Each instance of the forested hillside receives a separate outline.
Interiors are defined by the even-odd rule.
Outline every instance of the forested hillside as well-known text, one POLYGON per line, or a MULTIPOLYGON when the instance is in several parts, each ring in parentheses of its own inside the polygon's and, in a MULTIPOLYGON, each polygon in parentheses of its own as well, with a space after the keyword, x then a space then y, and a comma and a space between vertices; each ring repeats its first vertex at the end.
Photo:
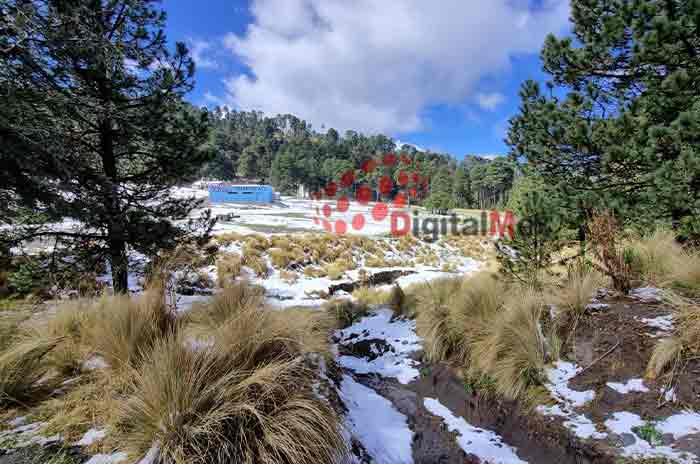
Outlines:
POLYGON ((295 193, 299 184, 312 191, 340 178, 348 170, 356 170, 355 184, 368 183, 377 189, 377 180, 384 175, 390 176, 397 185, 401 171, 409 173, 409 184, 417 185, 427 181, 427 194, 418 199, 428 200, 427 205, 442 209, 456 207, 470 207, 489 208, 505 204, 516 172, 516 165, 504 157, 483 157, 468 155, 460 162, 448 154, 419 150, 411 145, 398 146, 393 139, 381 134, 368 136, 354 131, 348 131, 342 136, 333 127, 321 132, 316 131, 305 121, 289 114, 270 117, 256 111, 231 111, 227 108, 216 107, 213 112, 211 141, 216 155, 202 170, 202 176, 224 180, 253 179, 272 184, 283 193, 295 193), (377 158, 388 153, 396 153, 400 161, 390 166, 382 166, 372 173, 361 172, 360 167, 367 160, 377 158))

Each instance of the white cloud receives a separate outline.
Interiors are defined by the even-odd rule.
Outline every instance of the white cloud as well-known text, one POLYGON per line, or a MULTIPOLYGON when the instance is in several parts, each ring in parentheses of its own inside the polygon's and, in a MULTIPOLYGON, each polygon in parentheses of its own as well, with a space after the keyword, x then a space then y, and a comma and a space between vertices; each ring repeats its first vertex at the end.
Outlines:
MULTIPOLYGON (((545 0, 546 7, 533 11, 527 9, 526 1, 500 0, 443 0, 438 3, 421 0, 255 0, 250 8, 254 20, 242 37, 229 33, 224 42, 225 46, 241 58, 250 69, 250 74, 227 78, 228 100, 236 107, 261 110, 268 113, 293 113, 312 122, 316 126, 334 127, 342 131, 350 128, 363 131, 399 133, 419 129, 424 125, 421 115, 428 106, 436 104, 457 104, 474 99, 479 82, 483 77, 496 76, 509 69, 511 55, 538 52, 547 32, 559 32, 566 24, 569 10, 567 0, 545 0)), ((499 103, 493 95, 485 100, 487 106, 499 103)))
POLYGON ((477 94, 477 101, 480 107, 485 110, 489 111, 493 111, 501 104, 506 100, 503 94, 496 92, 493 93, 481 93, 477 94))
POLYGON ((192 59, 198 68, 207 69, 213 69, 218 67, 218 63, 213 59, 205 54, 212 48, 212 44, 204 40, 191 38, 187 40, 187 45, 192 59))

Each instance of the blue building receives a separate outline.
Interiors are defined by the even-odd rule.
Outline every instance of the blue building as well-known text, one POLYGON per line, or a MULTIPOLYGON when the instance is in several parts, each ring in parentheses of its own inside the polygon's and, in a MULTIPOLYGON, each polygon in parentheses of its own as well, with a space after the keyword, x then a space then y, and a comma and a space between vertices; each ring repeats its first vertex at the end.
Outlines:
POLYGON ((247 203, 273 203, 274 199, 274 192, 272 187, 268 185, 244 185, 222 184, 215 184, 208 187, 210 201, 216 203, 226 202, 247 203))

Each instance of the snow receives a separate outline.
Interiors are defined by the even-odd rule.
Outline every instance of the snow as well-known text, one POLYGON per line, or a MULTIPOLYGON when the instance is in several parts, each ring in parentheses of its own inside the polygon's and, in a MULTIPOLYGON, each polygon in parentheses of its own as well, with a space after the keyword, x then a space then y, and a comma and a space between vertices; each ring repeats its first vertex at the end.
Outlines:
POLYGON ((392 348, 372 360, 350 356, 338 356, 338 363, 342 366, 361 374, 376 373, 385 377, 393 377, 403 384, 407 384, 419 377, 418 362, 409 358, 409 354, 421 349, 421 339, 415 332, 416 324, 414 320, 399 319, 393 320, 393 311, 385 308, 376 310, 348 328, 336 331, 336 336, 339 340, 339 344, 353 344, 366 340, 383 340, 392 348))
POLYGON ((514 448, 504 444, 500 436, 493 432, 488 430, 475 427, 469 424, 461 417, 457 417, 446 407, 439 402, 439 400, 431 398, 424 398, 424 406, 433 414, 442 418, 446 425, 448 430, 457 433, 456 439, 458 444, 466 453, 475 455, 483 462, 495 464, 502 464, 523 463, 527 462, 518 458, 514 448))
POLYGON ((584 415, 575 412, 575 408, 583 406, 595 398, 595 392, 590 390, 581 392, 573 390, 568 387, 568 382, 582 370, 571 362, 559 361, 553 367, 547 370, 548 383, 544 385, 558 402, 555 406, 538 406, 537 411, 545 415, 562 417, 568 419, 562 423, 577 436, 584 439, 594 438, 599 439, 605 438, 605 434, 597 431, 594 423, 584 415))
POLYGON ((114 464, 126 461, 127 459, 127 453, 117 452, 109 455, 105 454, 99 454, 92 457, 84 464, 114 464))
POLYGON ((683 436, 700 432, 700 414, 693 411, 686 411, 669 417, 657 425, 657 429, 664 433, 672 434, 676 440, 677 439, 683 436))
POLYGON ((94 356, 87 360, 83 363, 82 368, 89 371, 100 369, 104 369, 109 367, 108 363, 100 356, 94 356))
POLYGON ((600 310, 609 308, 609 305, 605 303, 591 303, 587 305, 585 309, 590 311, 591 310, 600 310))
POLYGON ((408 426, 407 418, 396 410, 390 401, 379 395, 371 389, 355 381, 352 377, 345 375, 341 383, 340 396, 348 410, 346 418, 348 428, 358 439, 377 464, 413 464, 412 449, 413 433, 408 426))
POLYGON ((555 398, 567 404, 572 407, 580 407, 589 401, 593 400, 595 396, 595 392, 591 390, 582 392, 570 389, 567 383, 580 372, 582 368, 577 367, 572 363, 560 360, 555 363, 553 368, 548 369, 546 374, 549 382, 545 386, 555 398))
POLYGON ((662 292, 660 289, 653 287, 643 287, 639 288, 633 289, 628 293, 632 297, 648 303, 656 303, 662 301, 662 292))
POLYGON ((159 448, 157 444, 154 444, 140 461, 138 461, 138 464, 151 464, 155 463, 157 458, 159 454, 159 448))
MULTIPOLYGON (((612 432, 618 435, 626 434, 631 435, 634 439, 633 443, 622 448, 620 453, 624 456, 634 458, 652 458, 656 457, 667 458, 680 463, 691 463, 696 461, 687 452, 680 452, 668 446, 654 446, 646 440, 642 438, 633 431, 633 428, 644 426, 646 424, 638 415, 628 412, 623 411, 614 413, 612 418, 605 421, 605 426, 612 432)), ((663 430, 663 423, 659 424, 654 424, 655 429, 662 433, 670 433, 663 430)), ((681 420, 682 425, 677 430, 688 430, 683 428, 684 420, 681 420)))
POLYGON ((665 401, 670 402, 675 402, 677 401, 677 397, 674 386, 670 388, 664 389, 663 393, 665 401))
POLYGON ((670 315, 661 316, 654 318, 640 318, 639 320, 646 325, 660 330, 666 332, 672 331, 674 327, 674 320, 673 315, 669 314, 670 315))
POLYGON ((622 383, 608 382, 607 386, 618 392, 618 393, 625 394, 632 392, 648 392, 649 390, 644 384, 643 379, 638 378, 636 379, 629 379, 626 383, 622 383))
POLYGON ((75 446, 88 446, 92 444, 105 438, 106 434, 106 431, 102 429, 92 428, 86 432, 83 437, 79 441, 75 443, 75 446))

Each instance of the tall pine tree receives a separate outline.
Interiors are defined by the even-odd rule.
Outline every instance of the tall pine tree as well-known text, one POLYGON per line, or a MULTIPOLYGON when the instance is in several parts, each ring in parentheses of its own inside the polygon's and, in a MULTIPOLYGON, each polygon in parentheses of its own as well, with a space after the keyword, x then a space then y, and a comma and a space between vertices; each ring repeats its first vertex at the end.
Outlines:
POLYGON ((192 232, 180 225, 197 204, 192 198, 175 198, 169 194, 170 189, 195 172, 211 156, 205 146, 208 130, 208 115, 188 106, 182 98, 193 86, 194 65, 185 46, 178 43, 173 53, 168 51, 163 28, 166 17, 154 0, 0 0, 0 92, 4 98, 0 110, 0 197, 8 199, 1 220, 12 225, 12 243, 37 237, 54 237, 94 255, 106 257, 111 265, 115 292, 127 291, 128 246, 145 253, 153 253, 192 232), (65 218, 75 220, 73 227, 52 227, 46 223, 65 218), (23 219, 27 210, 33 212, 31 221, 23 219))
POLYGON ((509 139, 514 157, 525 157, 532 168, 549 183, 557 185, 580 222, 590 209, 604 205, 614 208, 629 221, 647 223, 660 219, 686 226, 689 231, 699 233, 700 193, 700 61, 700 0, 573 0, 572 5, 573 37, 548 37, 542 52, 545 70, 552 76, 549 88, 560 87, 556 92, 544 92, 532 81, 525 83, 521 91, 522 102, 519 114, 511 120, 509 139))

